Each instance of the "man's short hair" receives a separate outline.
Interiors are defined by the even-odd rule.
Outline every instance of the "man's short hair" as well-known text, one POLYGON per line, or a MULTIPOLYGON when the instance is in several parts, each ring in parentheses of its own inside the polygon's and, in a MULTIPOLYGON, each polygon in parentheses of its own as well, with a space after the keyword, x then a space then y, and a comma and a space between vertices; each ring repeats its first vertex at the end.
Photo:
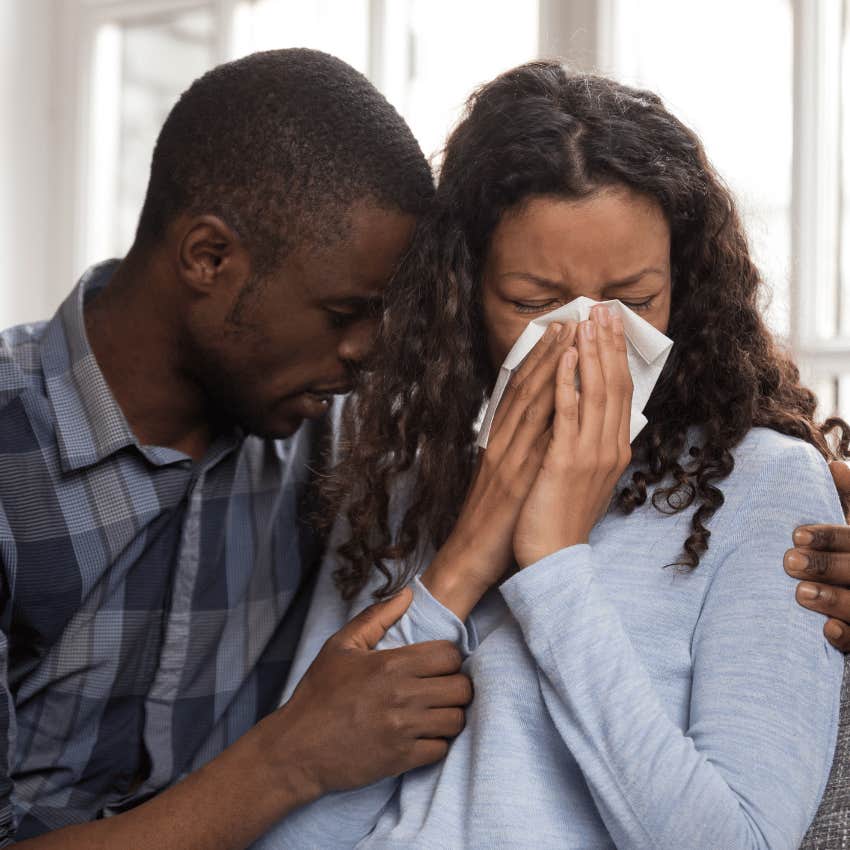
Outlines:
POLYGON ((240 235, 251 255, 255 274, 267 271, 291 249, 307 241, 325 245, 345 235, 346 213, 358 199, 416 215, 424 210, 433 194, 432 175, 420 148, 404 120, 365 76, 335 57, 306 48, 261 52, 214 68, 194 82, 174 106, 160 132, 153 155, 149 184, 136 235, 137 243, 152 243, 162 237, 169 222, 180 212, 217 214, 240 235))

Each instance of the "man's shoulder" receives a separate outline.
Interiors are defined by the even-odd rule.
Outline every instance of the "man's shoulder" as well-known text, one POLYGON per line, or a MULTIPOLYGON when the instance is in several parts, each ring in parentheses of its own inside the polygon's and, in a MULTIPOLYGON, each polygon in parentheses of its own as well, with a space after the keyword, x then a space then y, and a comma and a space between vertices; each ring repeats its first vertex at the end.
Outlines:
POLYGON ((0 399, 7 395, 13 395, 22 390, 43 385, 43 374, 40 349, 42 338, 48 323, 43 321, 10 327, 0 332, 0 399))
POLYGON ((41 322, 12 327, 0 333, 0 455, 16 454, 32 451, 43 446, 45 440, 51 440, 54 432, 51 409, 47 399, 41 357, 41 341, 47 322, 41 322))

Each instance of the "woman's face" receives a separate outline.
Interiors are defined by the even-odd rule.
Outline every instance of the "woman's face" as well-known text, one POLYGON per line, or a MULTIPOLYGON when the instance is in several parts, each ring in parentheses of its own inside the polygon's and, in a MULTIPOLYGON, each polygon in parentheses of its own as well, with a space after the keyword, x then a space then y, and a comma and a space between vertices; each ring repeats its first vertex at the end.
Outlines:
POLYGON ((669 320, 671 292, 669 227, 658 203, 623 187, 611 187, 581 200, 565 200, 544 196, 535 197, 516 210, 504 214, 494 231, 486 259, 482 283, 483 306, 490 356, 497 369, 530 320, 584 295, 597 301, 618 299, 662 332, 666 332, 669 320))

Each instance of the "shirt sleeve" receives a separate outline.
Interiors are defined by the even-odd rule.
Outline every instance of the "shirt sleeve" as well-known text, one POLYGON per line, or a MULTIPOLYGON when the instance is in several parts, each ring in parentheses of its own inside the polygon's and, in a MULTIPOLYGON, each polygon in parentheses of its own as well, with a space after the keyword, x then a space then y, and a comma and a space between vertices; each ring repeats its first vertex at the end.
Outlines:
MULTIPOLYGON (((291 850, 308 847, 312 850, 343 850, 354 847, 372 831, 384 809, 393 797, 400 783, 400 777, 390 777, 363 788, 329 794, 293 812, 252 846, 253 850, 291 850)), ((413 599, 407 611, 387 632, 375 649, 382 650, 433 640, 449 640, 455 642, 464 657, 472 651, 476 643, 475 632, 433 598, 417 578, 412 582, 413 599)), ((284 699, 288 698, 327 638, 371 601, 368 592, 363 593, 349 610, 346 603, 342 603, 332 580, 332 557, 328 556, 318 580, 316 590, 290 679, 285 690, 284 699)))
POLYGON ((615 846, 661 850, 736 848, 797 848, 815 812, 829 772, 837 728, 842 659, 822 636, 823 618, 801 608, 794 599, 794 582, 783 573, 782 558, 794 527, 805 522, 840 522, 840 509, 825 465, 796 444, 788 455, 769 460, 737 510, 726 505, 735 518, 711 540, 722 559, 712 577, 692 639, 693 670, 688 728, 684 731, 669 718, 613 604, 594 577, 597 565, 589 545, 572 546, 528 567, 501 587, 536 662, 544 701, 564 743, 581 768, 615 846))
POLYGON ((12 768, 14 763, 16 724, 14 703, 8 683, 8 667, 9 645, 7 634, 9 614, 9 594, 10 578, 16 566, 16 554, 5 512, 0 502, 0 847, 5 847, 14 843, 17 819, 13 798, 12 768))

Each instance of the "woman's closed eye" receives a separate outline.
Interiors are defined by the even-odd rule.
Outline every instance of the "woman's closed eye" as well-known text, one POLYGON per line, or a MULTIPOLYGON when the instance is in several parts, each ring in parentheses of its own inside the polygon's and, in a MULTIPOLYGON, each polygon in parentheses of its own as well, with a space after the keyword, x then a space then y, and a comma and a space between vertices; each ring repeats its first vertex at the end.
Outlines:
POLYGON ((558 299, 551 299, 544 302, 533 302, 511 301, 511 303, 518 312, 523 313, 530 313, 543 312, 554 309, 561 303, 558 299))
MULTIPOLYGON (((562 303, 559 299, 551 299, 544 302, 534 302, 510 301, 518 313, 540 313, 555 309, 562 303)), ((646 311, 651 308, 656 296, 654 295, 645 299, 637 301, 630 301, 619 299, 623 305, 636 312, 646 311)))
POLYGON ((644 311, 650 309, 654 301, 656 296, 652 296, 640 301, 629 301, 621 299, 620 300, 623 305, 636 312, 644 311))

